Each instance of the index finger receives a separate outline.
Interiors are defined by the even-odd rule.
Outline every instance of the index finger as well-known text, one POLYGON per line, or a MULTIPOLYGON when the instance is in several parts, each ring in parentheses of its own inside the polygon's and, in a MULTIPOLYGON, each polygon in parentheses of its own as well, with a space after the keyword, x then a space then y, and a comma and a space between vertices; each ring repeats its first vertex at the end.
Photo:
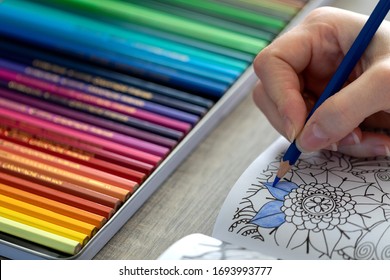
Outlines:
MULTIPOLYGON (((267 99, 272 101, 273 104, 277 109, 280 119, 288 121, 282 121, 288 125, 292 125, 294 128, 284 128, 285 131, 292 131, 299 132, 303 127, 306 116, 306 105, 302 97, 303 83, 299 75, 307 66, 310 62, 311 50, 309 34, 302 29, 296 28, 277 39, 270 45, 257 55, 254 61, 254 69, 261 82, 264 89, 262 93, 267 95, 267 99)), ((296 135, 290 135, 294 139, 296 135)))

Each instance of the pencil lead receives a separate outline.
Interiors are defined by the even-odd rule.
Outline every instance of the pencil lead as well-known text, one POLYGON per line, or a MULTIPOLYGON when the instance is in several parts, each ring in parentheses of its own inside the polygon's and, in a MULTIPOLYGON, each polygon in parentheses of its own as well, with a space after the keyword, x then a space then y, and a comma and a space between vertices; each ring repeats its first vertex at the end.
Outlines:
POLYGON ((279 168, 279 169, 276 175, 275 180, 272 186, 274 187, 284 176, 290 169, 291 167, 289 163, 289 161, 281 161, 279 168))
POLYGON ((272 185, 272 187, 275 187, 280 180, 281 179, 277 176, 276 176, 274 181, 272 185))

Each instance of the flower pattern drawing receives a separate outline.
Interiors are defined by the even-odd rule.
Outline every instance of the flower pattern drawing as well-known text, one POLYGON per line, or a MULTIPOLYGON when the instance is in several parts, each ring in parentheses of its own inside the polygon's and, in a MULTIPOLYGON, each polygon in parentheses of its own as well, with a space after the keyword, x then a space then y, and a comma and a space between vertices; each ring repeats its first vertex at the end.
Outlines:
POLYGON ((359 159, 329 151, 303 156, 286 176, 274 188, 272 184, 279 165, 281 155, 268 165, 266 169, 259 173, 256 179, 247 189, 246 196, 241 199, 228 230, 233 233, 253 239, 263 244, 272 243, 280 250, 284 250, 289 255, 304 256, 314 259, 390 259, 390 162, 389 158, 359 159))

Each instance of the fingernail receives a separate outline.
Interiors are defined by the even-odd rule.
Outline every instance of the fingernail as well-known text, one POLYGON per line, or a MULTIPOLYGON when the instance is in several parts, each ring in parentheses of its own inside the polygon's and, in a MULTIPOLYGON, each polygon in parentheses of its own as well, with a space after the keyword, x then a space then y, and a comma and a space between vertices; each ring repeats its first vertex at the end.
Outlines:
POLYGON ((354 145, 360 144, 360 139, 356 133, 354 132, 352 132, 349 134, 338 143, 339 146, 354 145))
POLYGON ((354 143, 356 144, 360 144, 360 140, 358 136, 355 132, 353 132, 351 133, 354 143))
POLYGON ((293 142, 296 136, 296 132, 294 127, 291 121, 288 117, 285 117, 284 120, 284 127, 287 135, 286 135, 289 141, 292 142, 293 142))
POLYGON ((333 151, 333 152, 337 152, 338 151, 338 147, 337 143, 334 143, 330 145, 327 149, 333 151))
POLYGON ((304 129, 302 134, 299 138, 300 146, 303 150, 307 151, 311 151, 318 150, 320 146, 321 147, 324 147, 324 143, 328 142, 329 138, 327 135, 321 128, 318 124, 314 123, 304 129))
POLYGON ((390 150, 388 146, 384 145, 379 145, 381 146, 375 146, 374 149, 374 153, 379 156, 385 156, 390 157, 390 150))

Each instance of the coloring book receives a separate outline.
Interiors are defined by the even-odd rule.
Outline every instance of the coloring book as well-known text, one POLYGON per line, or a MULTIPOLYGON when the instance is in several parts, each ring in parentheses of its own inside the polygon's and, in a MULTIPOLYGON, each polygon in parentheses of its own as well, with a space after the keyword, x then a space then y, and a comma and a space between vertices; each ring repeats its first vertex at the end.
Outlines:
MULTIPOLYGON (((282 157, 289 144, 285 139, 281 138, 276 141, 249 166, 232 188, 221 209, 216 221, 211 240, 198 234, 188 238, 186 242, 192 242, 192 247, 182 247, 181 258, 244 259, 248 258, 259 259, 390 259, 390 159, 386 157, 366 158, 355 158, 336 152, 324 151, 302 155, 297 162, 281 181, 274 188, 272 185, 282 157), (199 250, 199 244, 195 246, 195 242, 203 244, 203 249, 199 250), (183 248, 189 248, 186 252, 183 248)), ((169 257, 163 254, 162 258, 169 257)))

